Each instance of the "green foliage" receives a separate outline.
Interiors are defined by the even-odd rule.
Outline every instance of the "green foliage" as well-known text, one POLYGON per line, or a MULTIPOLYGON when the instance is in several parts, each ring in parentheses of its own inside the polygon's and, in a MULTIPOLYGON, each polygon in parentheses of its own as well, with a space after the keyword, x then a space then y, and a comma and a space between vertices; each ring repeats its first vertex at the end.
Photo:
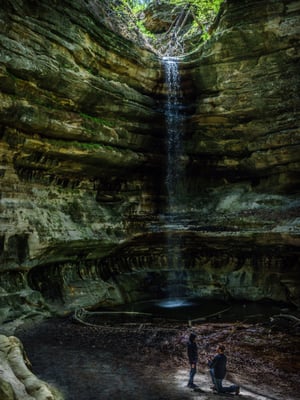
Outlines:
POLYGON ((209 30, 224 0, 110 0, 110 7, 119 21, 123 21, 123 28, 131 33, 135 32, 142 37, 154 48, 162 55, 177 55, 183 52, 187 49, 189 51, 198 44, 209 39, 210 35, 209 30), (146 28, 141 17, 142 13, 151 5, 156 6, 168 6, 172 14, 177 15, 172 27, 164 36, 151 33, 146 28), (176 42, 172 41, 175 36, 176 42), (185 21, 189 21, 187 25, 185 21))
POLYGON ((198 23, 205 24, 210 24, 218 12, 220 8, 221 4, 224 0, 168 0, 171 5, 185 7, 186 9, 190 9, 195 17, 198 23))
MULTIPOLYGON (((160 0, 160 3, 166 3, 171 4, 175 6, 188 7, 192 8, 195 13, 199 18, 204 19, 208 17, 212 17, 212 16, 217 14, 221 4, 225 0, 160 0)), ((135 14, 145 9, 150 3, 154 3, 158 0, 122 0, 118 2, 123 4, 120 7, 129 6, 135 14)))
POLYGON ((82 113, 80 113, 80 116, 85 119, 92 121, 96 123, 110 127, 114 127, 116 125, 111 121, 109 121, 105 119, 97 117, 94 117, 90 115, 82 113))
POLYGON ((137 21, 137 26, 142 34, 143 34, 149 38, 153 39, 154 41, 155 39, 155 35, 147 30, 142 21, 140 20, 137 21))

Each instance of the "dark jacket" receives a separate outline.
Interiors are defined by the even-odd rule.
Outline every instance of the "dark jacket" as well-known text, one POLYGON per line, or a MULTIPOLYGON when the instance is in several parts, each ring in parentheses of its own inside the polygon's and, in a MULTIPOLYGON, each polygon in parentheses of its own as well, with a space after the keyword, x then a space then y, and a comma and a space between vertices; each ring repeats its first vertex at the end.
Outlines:
POLYGON ((227 359, 225 355, 223 354, 219 354, 215 356, 213 360, 208 363, 208 364, 210 368, 214 369, 214 374, 215 378, 220 379, 224 379, 226 374, 226 367, 227 359))
POLYGON ((187 352, 190 365, 191 364, 193 364, 197 363, 198 359, 198 351, 196 342, 190 336, 190 339, 187 344, 187 352))

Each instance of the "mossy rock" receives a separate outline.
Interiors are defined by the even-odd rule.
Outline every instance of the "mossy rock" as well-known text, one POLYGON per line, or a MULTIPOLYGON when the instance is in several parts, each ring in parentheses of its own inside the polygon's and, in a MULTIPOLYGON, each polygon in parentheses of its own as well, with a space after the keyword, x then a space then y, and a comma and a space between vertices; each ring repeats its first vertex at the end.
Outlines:
POLYGON ((1 400, 16 400, 16 397, 12 388, 11 384, 0 377, 0 396, 1 400))

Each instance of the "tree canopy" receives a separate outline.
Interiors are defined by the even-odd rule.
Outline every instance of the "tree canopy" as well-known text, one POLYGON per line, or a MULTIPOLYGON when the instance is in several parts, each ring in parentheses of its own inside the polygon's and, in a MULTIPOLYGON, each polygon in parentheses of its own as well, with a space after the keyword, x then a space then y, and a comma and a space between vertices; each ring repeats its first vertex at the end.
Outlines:
POLYGON ((117 31, 124 36, 132 40, 137 41, 156 52, 162 56, 166 55, 171 56, 183 54, 192 50, 208 39, 210 35, 211 26, 217 15, 224 0, 108 0, 101 0, 101 7, 106 6, 107 17, 111 28, 117 31))

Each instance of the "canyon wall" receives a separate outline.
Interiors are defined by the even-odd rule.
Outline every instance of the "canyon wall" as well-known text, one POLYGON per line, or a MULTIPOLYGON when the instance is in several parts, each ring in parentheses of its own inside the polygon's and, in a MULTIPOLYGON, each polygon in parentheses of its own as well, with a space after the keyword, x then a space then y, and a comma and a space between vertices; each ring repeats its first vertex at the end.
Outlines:
POLYGON ((218 24, 209 41, 197 51, 185 56, 183 68, 191 78, 197 94, 194 113, 187 123, 186 152, 189 156, 187 168, 187 191, 195 207, 202 212, 202 225, 221 231, 228 242, 222 253, 225 257, 237 257, 239 266, 234 266, 223 260, 223 268, 226 264, 231 274, 222 273, 227 287, 230 275, 239 289, 232 291, 246 294, 252 291, 266 297, 277 292, 277 298, 289 298, 299 304, 299 281, 297 277, 299 269, 299 132, 299 66, 299 22, 300 1, 240 1, 232 0, 226 2, 218 20, 218 24), (259 279, 265 279, 265 284, 260 284, 259 279), (269 295, 265 289, 269 284, 269 295), (261 277, 256 281, 256 273, 261 277))
POLYGON ((164 106, 165 88, 162 64, 156 55, 115 34, 107 28, 95 2, 54 2, 27 0, 5 0, 0 11, 1 65, 0 177, 1 181, 0 216, 0 320, 4 322, 29 315, 67 312, 77 307, 106 306, 167 295, 171 285, 180 285, 184 296, 258 300, 266 298, 299 305, 299 15, 299 1, 227 1, 218 26, 207 43, 180 60, 183 97, 186 104, 185 154, 184 161, 186 165, 181 208, 171 229, 165 226, 164 217, 166 203, 165 174, 166 165, 164 106), (182 256, 180 272, 169 271, 167 252, 170 236, 178 239, 182 256))

